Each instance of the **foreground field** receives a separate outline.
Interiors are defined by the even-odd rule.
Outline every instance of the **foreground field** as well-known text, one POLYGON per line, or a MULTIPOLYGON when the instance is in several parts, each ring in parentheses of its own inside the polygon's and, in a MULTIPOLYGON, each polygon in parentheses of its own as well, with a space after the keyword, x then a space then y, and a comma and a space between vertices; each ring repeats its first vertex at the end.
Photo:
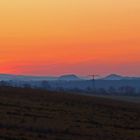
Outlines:
POLYGON ((50 93, 45 91, 29 89, 22 89, 6 87, 1 87, 0 90, 0 140, 140 140, 140 109, 139 104, 116 101, 112 99, 107 99, 95 97, 91 97, 79 95, 66 94, 62 93, 50 93))
POLYGON ((140 103, 140 96, 136 97, 130 96, 107 96, 107 98, 115 99, 124 101, 131 102, 140 103))
MULTIPOLYGON (((117 100, 129 102, 136 103, 140 103, 140 96, 124 96, 110 95, 103 95, 105 96, 99 95, 94 95, 94 97, 101 97, 106 99, 107 98, 117 100)), ((90 94, 89 96, 91 96, 90 94)))

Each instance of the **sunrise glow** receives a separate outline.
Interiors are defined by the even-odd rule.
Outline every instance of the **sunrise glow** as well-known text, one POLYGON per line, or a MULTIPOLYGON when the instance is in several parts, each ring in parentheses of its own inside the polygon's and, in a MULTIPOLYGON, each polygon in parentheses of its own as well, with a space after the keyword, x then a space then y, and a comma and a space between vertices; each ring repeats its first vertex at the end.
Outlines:
POLYGON ((138 0, 62 0, 4 0, 0 2, 0 73, 7 73, 31 75, 59 75, 69 73, 74 73, 80 75, 87 75, 91 73, 96 73, 103 75, 111 73, 115 73, 127 75, 140 75, 140 1, 138 0))

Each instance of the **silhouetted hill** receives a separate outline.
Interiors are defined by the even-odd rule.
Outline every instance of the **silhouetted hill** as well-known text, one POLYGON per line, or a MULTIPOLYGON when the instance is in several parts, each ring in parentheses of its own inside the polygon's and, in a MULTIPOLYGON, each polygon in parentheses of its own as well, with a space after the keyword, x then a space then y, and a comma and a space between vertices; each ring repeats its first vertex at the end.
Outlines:
POLYGON ((59 77, 58 75, 58 77, 54 76, 28 76, 24 75, 26 76, 22 75, 16 75, 4 74, 0 74, 0 81, 3 81, 1 80, 6 81, 12 80, 25 81, 41 81, 45 80, 49 81, 60 80, 69 81, 74 80, 72 81, 77 80, 81 80, 79 77, 73 74, 69 75, 63 75, 59 77))
POLYGON ((123 76, 115 74, 111 74, 107 76, 101 79, 104 80, 140 80, 140 77, 135 77, 127 76, 123 76))
MULTIPOLYGON (((72 74, 68 75, 56 76, 32 76, 20 75, 4 74, 0 74, 0 81, 16 80, 21 81, 44 81, 42 80, 52 81, 63 80, 70 81, 85 80, 89 80, 89 77, 85 78, 81 77, 76 76, 78 75, 72 74)), ((105 77, 99 79, 101 80, 140 80, 140 77, 135 77, 123 76, 115 74, 111 74, 105 77)))
POLYGON ((107 80, 121 80, 125 77, 115 74, 110 74, 112 75, 109 75, 102 79, 107 80))
POLYGON ((77 76, 72 74, 70 75, 64 75, 59 77, 58 80, 67 81, 71 81, 82 80, 77 76))

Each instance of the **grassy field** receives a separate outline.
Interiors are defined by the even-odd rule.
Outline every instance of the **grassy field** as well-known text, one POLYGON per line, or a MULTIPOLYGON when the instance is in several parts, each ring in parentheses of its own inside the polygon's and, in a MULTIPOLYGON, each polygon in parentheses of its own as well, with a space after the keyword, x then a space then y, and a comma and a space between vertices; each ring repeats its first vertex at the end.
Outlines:
POLYGON ((108 96, 101 96, 101 97, 113 99, 118 100, 130 102, 136 103, 140 103, 140 96, 119 96, 111 95, 113 96, 110 95, 108 96))
POLYGON ((107 99, 99 97, 90 97, 82 95, 77 95, 62 93, 52 93, 45 91, 29 89, 25 89, 5 87, 0 87, 0 140, 140 140, 140 104, 118 101, 111 99, 107 99))
POLYGON ((133 103, 140 103, 140 96, 128 96, 114 95, 100 95, 94 94, 96 95, 87 94, 83 94, 81 95, 86 95, 90 96, 99 97, 107 99, 111 99, 115 100, 128 102, 133 103))

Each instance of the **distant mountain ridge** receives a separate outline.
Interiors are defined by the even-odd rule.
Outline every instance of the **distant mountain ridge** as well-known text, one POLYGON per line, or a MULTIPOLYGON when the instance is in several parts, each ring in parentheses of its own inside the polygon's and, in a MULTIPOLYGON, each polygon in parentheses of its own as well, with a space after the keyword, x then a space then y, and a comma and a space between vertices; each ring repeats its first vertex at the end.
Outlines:
MULTIPOLYGON (((16 75, 4 74, 0 74, 0 86, 2 85, 6 85, 14 87, 31 87, 36 89, 37 88, 46 89, 54 91, 69 91, 89 93, 93 93, 93 81, 92 77, 80 77, 76 75, 72 74, 59 76, 58 77, 48 76, 32 76, 16 75)), ((139 95, 140 97, 140 78, 138 77, 128 77, 115 74, 112 74, 105 77, 98 79, 94 82, 94 87, 98 90, 100 95, 100 93, 104 95, 105 93, 105 95, 110 93, 110 89, 116 91, 112 94, 123 94, 128 95, 131 93, 134 93, 130 95, 139 95), (128 93, 130 93, 129 94, 125 94, 128 93)))
POLYGON ((72 74, 59 76, 58 77, 56 76, 57 77, 53 76, 33 76, 19 75, 5 74, 0 74, 0 78, 1 82, 3 79, 4 81, 7 80, 5 81, 9 80, 7 81, 12 80, 27 81, 41 81, 45 80, 52 81, 58 80, 65 81, 70 81, 79 80, 83 80, 76 75, 72 74))
POLYGON ((109 75, 102 79, 107 80, 121 80, 125 77, 115 74, 111 74, 109 75))
MULTIPOLYGON (((85 79, 87 78, 83 78, 73 74, 64 75, 60 76, 56 77, 58 76, 31 76, 21 75, 5 74, 0 74, 0 81, 3 81, 1 80, 6 81, 12 80, 23 81, 44 81, 42 80, 54 81, 58 80, 65 81, 70 81, 85 80, 89 80, 89 78, 85 79)), ((99 79, 100 80, 140 80, 140 77, 131 77, 123 76, 115 74, 111 74, 107 76, 99 79)))
POLYGON ((109 75, 104 78, 101 79, 105 80, 140 80, 140 77, 135 77, 123 76, 115 74, 111 74, 109 75))
POLYGON ((59 77, 58 80, 70 81, 81 80, 79 77, 73 74, 69 75, 64 75, 59 77))
POLYGON ((33 76, 19 75, 5 74, 0 74, 0 80, 21 80, 26 81, 30 81, 34 80, 32 81, 36 80, 34 81, 45 80, 57 80, 58 78, 59 77, 49 76, 33 76))

